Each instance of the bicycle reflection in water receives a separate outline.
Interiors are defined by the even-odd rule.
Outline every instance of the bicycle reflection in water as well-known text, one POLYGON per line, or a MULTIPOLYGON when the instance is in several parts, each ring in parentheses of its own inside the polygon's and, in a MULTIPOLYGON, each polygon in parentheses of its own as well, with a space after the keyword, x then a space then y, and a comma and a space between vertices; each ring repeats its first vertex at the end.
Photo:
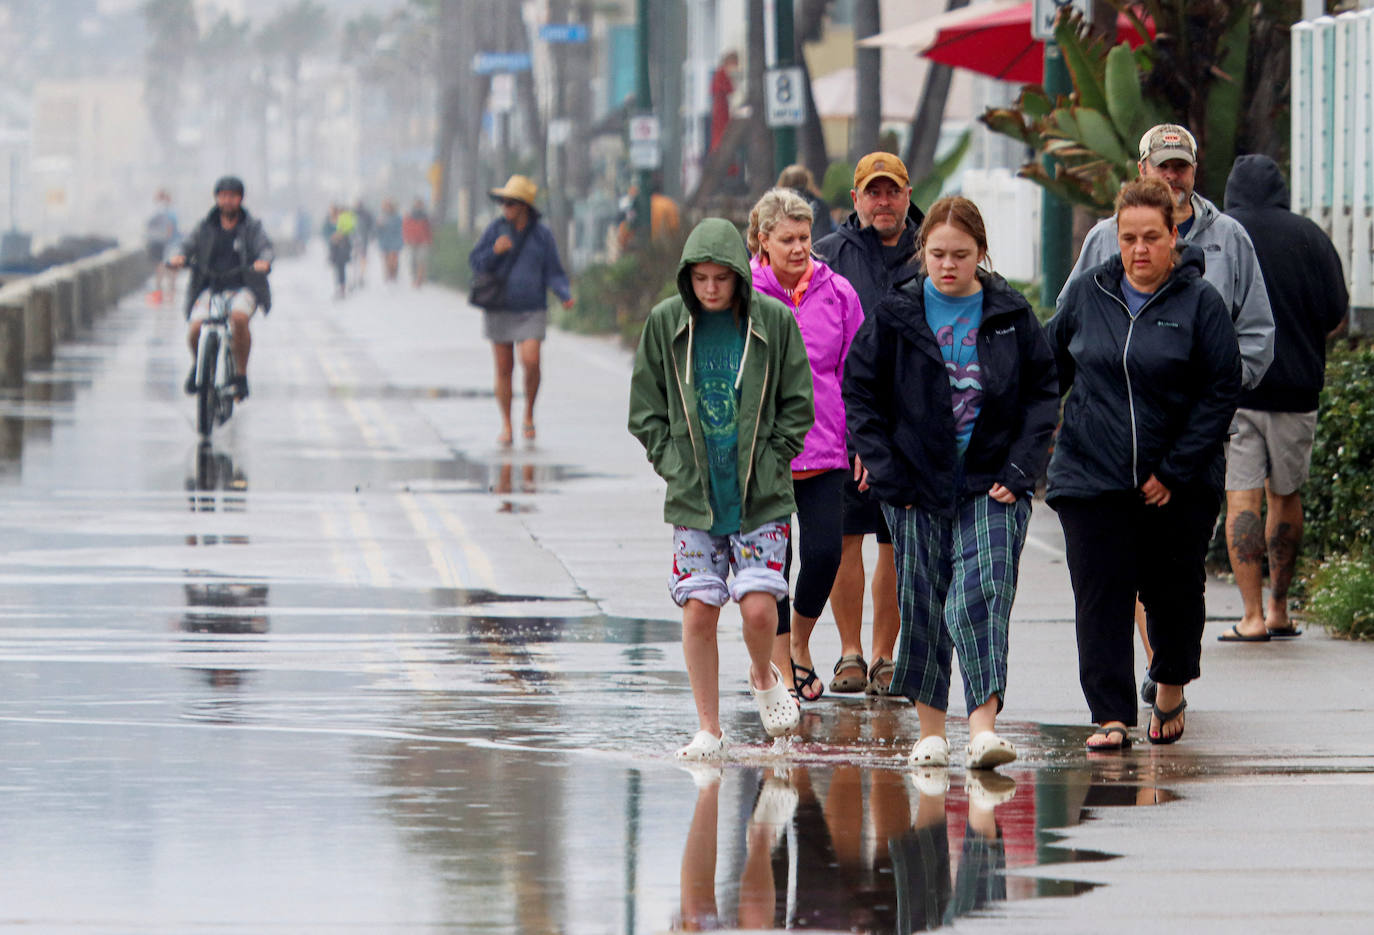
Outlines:
MULTIPOLYGON (((208 571, 187 568, 186 575, 194 579, 183 584, 186 608, 178 623, 178 629, 184 633, 223 637, 259 636, 269 632, 270 620, 264 609, 269 605, 269 586, 262 581, 215 580, 208 571)), ((194 513, 221 512, 236 513, 246 511, 248 482, 242 470, 236 468, 231 456, 205 443, 197 447, 194 475, 186 479, 189 508, 194 513)), ((213 687, 236 687, 242 682, 245 670, 217 665, 192 665, 202 672, 213 687)), ((187 536, 187 545, 202 547, 246 545, 250 541, 247 535, 227 533, 194 533, 187 536)), ((212 640, 187 644, 187 651, 211 656, 217 661, 239 649, 233 642, 227 645, 212 640)))

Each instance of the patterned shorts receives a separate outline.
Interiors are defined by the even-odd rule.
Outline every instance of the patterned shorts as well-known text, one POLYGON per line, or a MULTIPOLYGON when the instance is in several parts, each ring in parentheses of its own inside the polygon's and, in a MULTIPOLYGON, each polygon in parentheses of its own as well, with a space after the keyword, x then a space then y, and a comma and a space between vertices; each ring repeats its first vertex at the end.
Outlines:
POLYGON ((747 533, 713 536, 706 531, 674 526, 674 559, 669 585, 673 600, 679 606, 685 605, 688 599, 695 599, 711 606, 721 607, 731 598, 738 602, 747 593, 764 592, 779 600, 788 594, 788 584, 782 573, 790 531, 790 520, 768 522, 747 533), (734 580, 727 586, 726 579, 733 569, 734 580))

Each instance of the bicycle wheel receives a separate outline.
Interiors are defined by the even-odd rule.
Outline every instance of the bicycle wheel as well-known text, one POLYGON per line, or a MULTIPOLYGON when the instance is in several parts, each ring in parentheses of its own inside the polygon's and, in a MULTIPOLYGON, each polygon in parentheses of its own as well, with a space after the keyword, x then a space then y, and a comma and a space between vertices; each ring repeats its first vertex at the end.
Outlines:
POLYGON ((216 369, 218 361, 219 335, 212 330, 201 335, 197 370, 199 381, 197 399, 197 423, 199 435, 209 438, 215 423, 218 391, 216 385, 216 369))
POLYGON ((217 395, 218 404, 217 425, 223 425, 232 416, 235 400, 232 388, 233 382, 237 372, 229 341, 226 341, 222 351, 222 361, 221 366, 223 374, 222 386, 217 395))

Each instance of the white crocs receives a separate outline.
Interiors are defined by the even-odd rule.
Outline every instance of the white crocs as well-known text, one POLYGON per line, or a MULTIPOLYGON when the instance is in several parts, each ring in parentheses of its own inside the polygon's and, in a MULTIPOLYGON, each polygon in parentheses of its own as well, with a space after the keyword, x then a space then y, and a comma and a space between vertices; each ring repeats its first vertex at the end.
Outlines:
POLYGON ((1014 746, 991 730, 981 732, 972 738, 966 749, 965 766, 970 769, 992 769, 1000 765, 1014 761, 1017 757, 1014 746))
POLYGON ((966 774, 965 789, 970 807, 985 809, 992 809, 1009 801, 1014 797, 1017 785, 1011 777, 996 773, 981 771, 966 774))
POLYGON ((796 811, 799 801, 799 792, 785 779, 775 776, 767 779, 762 788, 751 819, 751 824, 768 827, 771 844, 776 845, 784 834, 796 811))
POLYGON ((950 748, 946 738, 932 735, 921 739, 915 744, 908 757, 909 763, 914 766, 933 767, 947 767, 949 763, 950 748))
POLYGON ((676 753, 676 759, 691 761, 713 759, 723 759, 726 754, 726 744, 724 732, 718 737, 706 730, 699 730, 689 744, 679 749, 676 753))
POLYGON ((919 803, 919 797, 940 797, 947 793, 950 785, 948 769, 943 767, 919 767, 913 771, 903 772, 903 779, 908 791, 909 804, 914 812, 919 803), (913 791, 917 796, 912 796, 913 791))
POLYGON ((756 701, 762 723, 769 736, 776 737, 787 735, 800 724, 800 706, 797 700, 789 694, 784 684, 778 667, 770 662, 770 668, 775 678, 775 683, 772 688, 761 691, 754 687, 751 679, 750 690, 756 701))

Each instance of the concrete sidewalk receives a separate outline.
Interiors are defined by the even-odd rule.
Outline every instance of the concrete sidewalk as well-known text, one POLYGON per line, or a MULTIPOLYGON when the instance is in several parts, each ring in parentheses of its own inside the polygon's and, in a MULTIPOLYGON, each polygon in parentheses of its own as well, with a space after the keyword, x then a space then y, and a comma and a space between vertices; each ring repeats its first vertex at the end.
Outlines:
MULTIPOLYGON (((1065 831, 1065 845, 1123 855, 1114 862, 1055 866, 1054 876, 1111 883, 1080 897, 1011 903, 986 916, 960 919, 960 929, 1074 932, 1157 930, 1161 924, 1185 931, 1365 931, 1374 912, 1374 891, 1364 884, 1374 870, 1374 704, 1367 693, 1374 646, 1338 641, 1311 627, 1300 639, 1250 645, 1220 644, 1215 637, 1239 617, 1239 597, 1231 584, 1209 581, 1202 679, 1190 686, 1186 738, 1172 747, 1141 744, 1119 761, 1122 777, 1166 783, 1183 797, 1166 808, 1117 810, 1065 831)), ((551 331, 545 348, 536 445, 498 448, 489 345, 481 338, 480 315, 452 291, 375 285, 337 304, 332 325, 364 347, 391 387, 415 389, 415 408, 454 455, 488 464, 497 479, 503 465, 514 468, 511 519, 556 560, 581 594, 610 617, 675 619, 679 614, 666 595, 670 535, 661 518, 663 487, 625 427, 631 352, 609 339, 551 331), (558 479, 543 489, 519 491, 520 472, 528 464, 558 479)), ((1027 766, 1086 761, 1087 710, 1077 684, 1072 602, 1059 524, 1052 511, 1037 503, 1021 569, 1021 586, 1014 614, 1006 721, 1051 727, 1066 738, 1061 745, 1023 751, 1027 766)), ((722 682, 743 677, 737 614, 722 617, 722 682)), ((819 670, 828 670, 839 650, 828 611, 812 643, 819 670)), ((321 261, 317 282, 291 279, 287 289, 327 292, 328 272, 321 261)))

